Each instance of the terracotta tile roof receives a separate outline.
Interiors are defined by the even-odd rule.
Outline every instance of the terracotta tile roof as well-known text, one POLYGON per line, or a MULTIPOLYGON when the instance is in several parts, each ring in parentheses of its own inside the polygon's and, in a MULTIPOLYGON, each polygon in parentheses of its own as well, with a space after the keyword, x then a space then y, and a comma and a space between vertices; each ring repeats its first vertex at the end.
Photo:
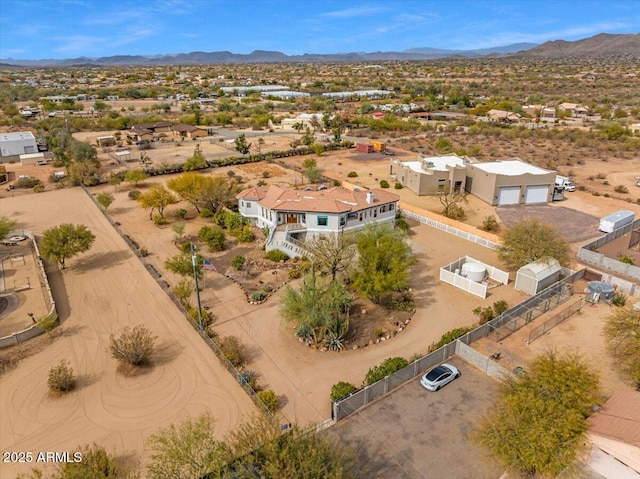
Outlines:
POLYGON ((143 123, 134 125, 134 127, 136 127, 144 129, 150 129, 152 130, 158 128, 166 128, 171 126, 171 122, 161 121, 163 122, 147 123, 143 123))
POLYGON ((617 392, 605 403, 601 409, 589 418, 589 432, 593 434, 603 436, 630 444, 640 446, 640 392, 627 390, 622 390, 617 392))
POLYGON ((336 187, 318 191, 308 191, 288 189, 277 186, 271 185, 267 187, 254 187, 240 193, 236 198, 241 199, 258 201, 260 205, 271 210, 278 211, 316 212, 337 213, 353 212, 398 201, 400 196, 380 189, 373 189, 356 192, 340 187, 336 187), (366 203, 367 192, 373 192, 373 203, 366 203))

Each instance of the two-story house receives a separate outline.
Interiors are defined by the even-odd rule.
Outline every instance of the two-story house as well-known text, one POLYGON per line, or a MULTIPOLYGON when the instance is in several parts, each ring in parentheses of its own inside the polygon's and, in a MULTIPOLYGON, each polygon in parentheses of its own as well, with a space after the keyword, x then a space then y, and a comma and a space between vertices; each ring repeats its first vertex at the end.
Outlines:
POLYGON ((351 191, 341 187, 335 187, 317 191, 297 190, 272 185, 250 188, 237 195, 240 213, 258 227, 270 229, 265 250, 280 249, 292 256, 299 256, 304 254, 302 241, 329 235, 350 233, 362 229, 367 225, 386 223, 393 225, 398 207, 399 196, 381 189, 351 191))

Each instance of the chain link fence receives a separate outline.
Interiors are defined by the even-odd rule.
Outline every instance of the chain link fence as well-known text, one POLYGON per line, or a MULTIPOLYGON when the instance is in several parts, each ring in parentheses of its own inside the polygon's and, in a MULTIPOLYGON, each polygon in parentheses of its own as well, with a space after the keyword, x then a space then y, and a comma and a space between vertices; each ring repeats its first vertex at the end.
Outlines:
POLYGON ((571 304, 566 308, 547 320, 543 324, 536 327, 530 331, 527 344, 530 344, 538 338, 546 333, 571 316, 576 312, 580 311, 582 307, 583 298, 579 298, 579 301, 571 304))

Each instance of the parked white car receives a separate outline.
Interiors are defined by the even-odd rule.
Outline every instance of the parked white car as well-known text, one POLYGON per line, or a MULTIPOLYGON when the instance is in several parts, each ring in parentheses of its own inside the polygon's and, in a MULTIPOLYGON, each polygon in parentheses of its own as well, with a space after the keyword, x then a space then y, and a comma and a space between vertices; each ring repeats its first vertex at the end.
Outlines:
POLYGON ((447 384, 460 376, 459 370, 453 365, 445 363, 437 366, 422 376, 420 381, 422 386, 429 391, 437 391, 447 384))

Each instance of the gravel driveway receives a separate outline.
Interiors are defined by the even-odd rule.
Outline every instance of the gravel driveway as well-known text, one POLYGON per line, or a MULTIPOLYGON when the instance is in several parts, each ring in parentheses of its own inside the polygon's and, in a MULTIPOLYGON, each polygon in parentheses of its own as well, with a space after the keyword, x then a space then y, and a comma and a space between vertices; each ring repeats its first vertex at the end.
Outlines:
POLYGON ((506 227, 510 227, 526 218, 537 218, 543 223, 552 225, 556 227, 569 243, 573 243, 586 240, 598 234, 599 218, 576 210, 561 206, 541 205, 511 205, 497 207, 496 212, 502 222, 506 227))

